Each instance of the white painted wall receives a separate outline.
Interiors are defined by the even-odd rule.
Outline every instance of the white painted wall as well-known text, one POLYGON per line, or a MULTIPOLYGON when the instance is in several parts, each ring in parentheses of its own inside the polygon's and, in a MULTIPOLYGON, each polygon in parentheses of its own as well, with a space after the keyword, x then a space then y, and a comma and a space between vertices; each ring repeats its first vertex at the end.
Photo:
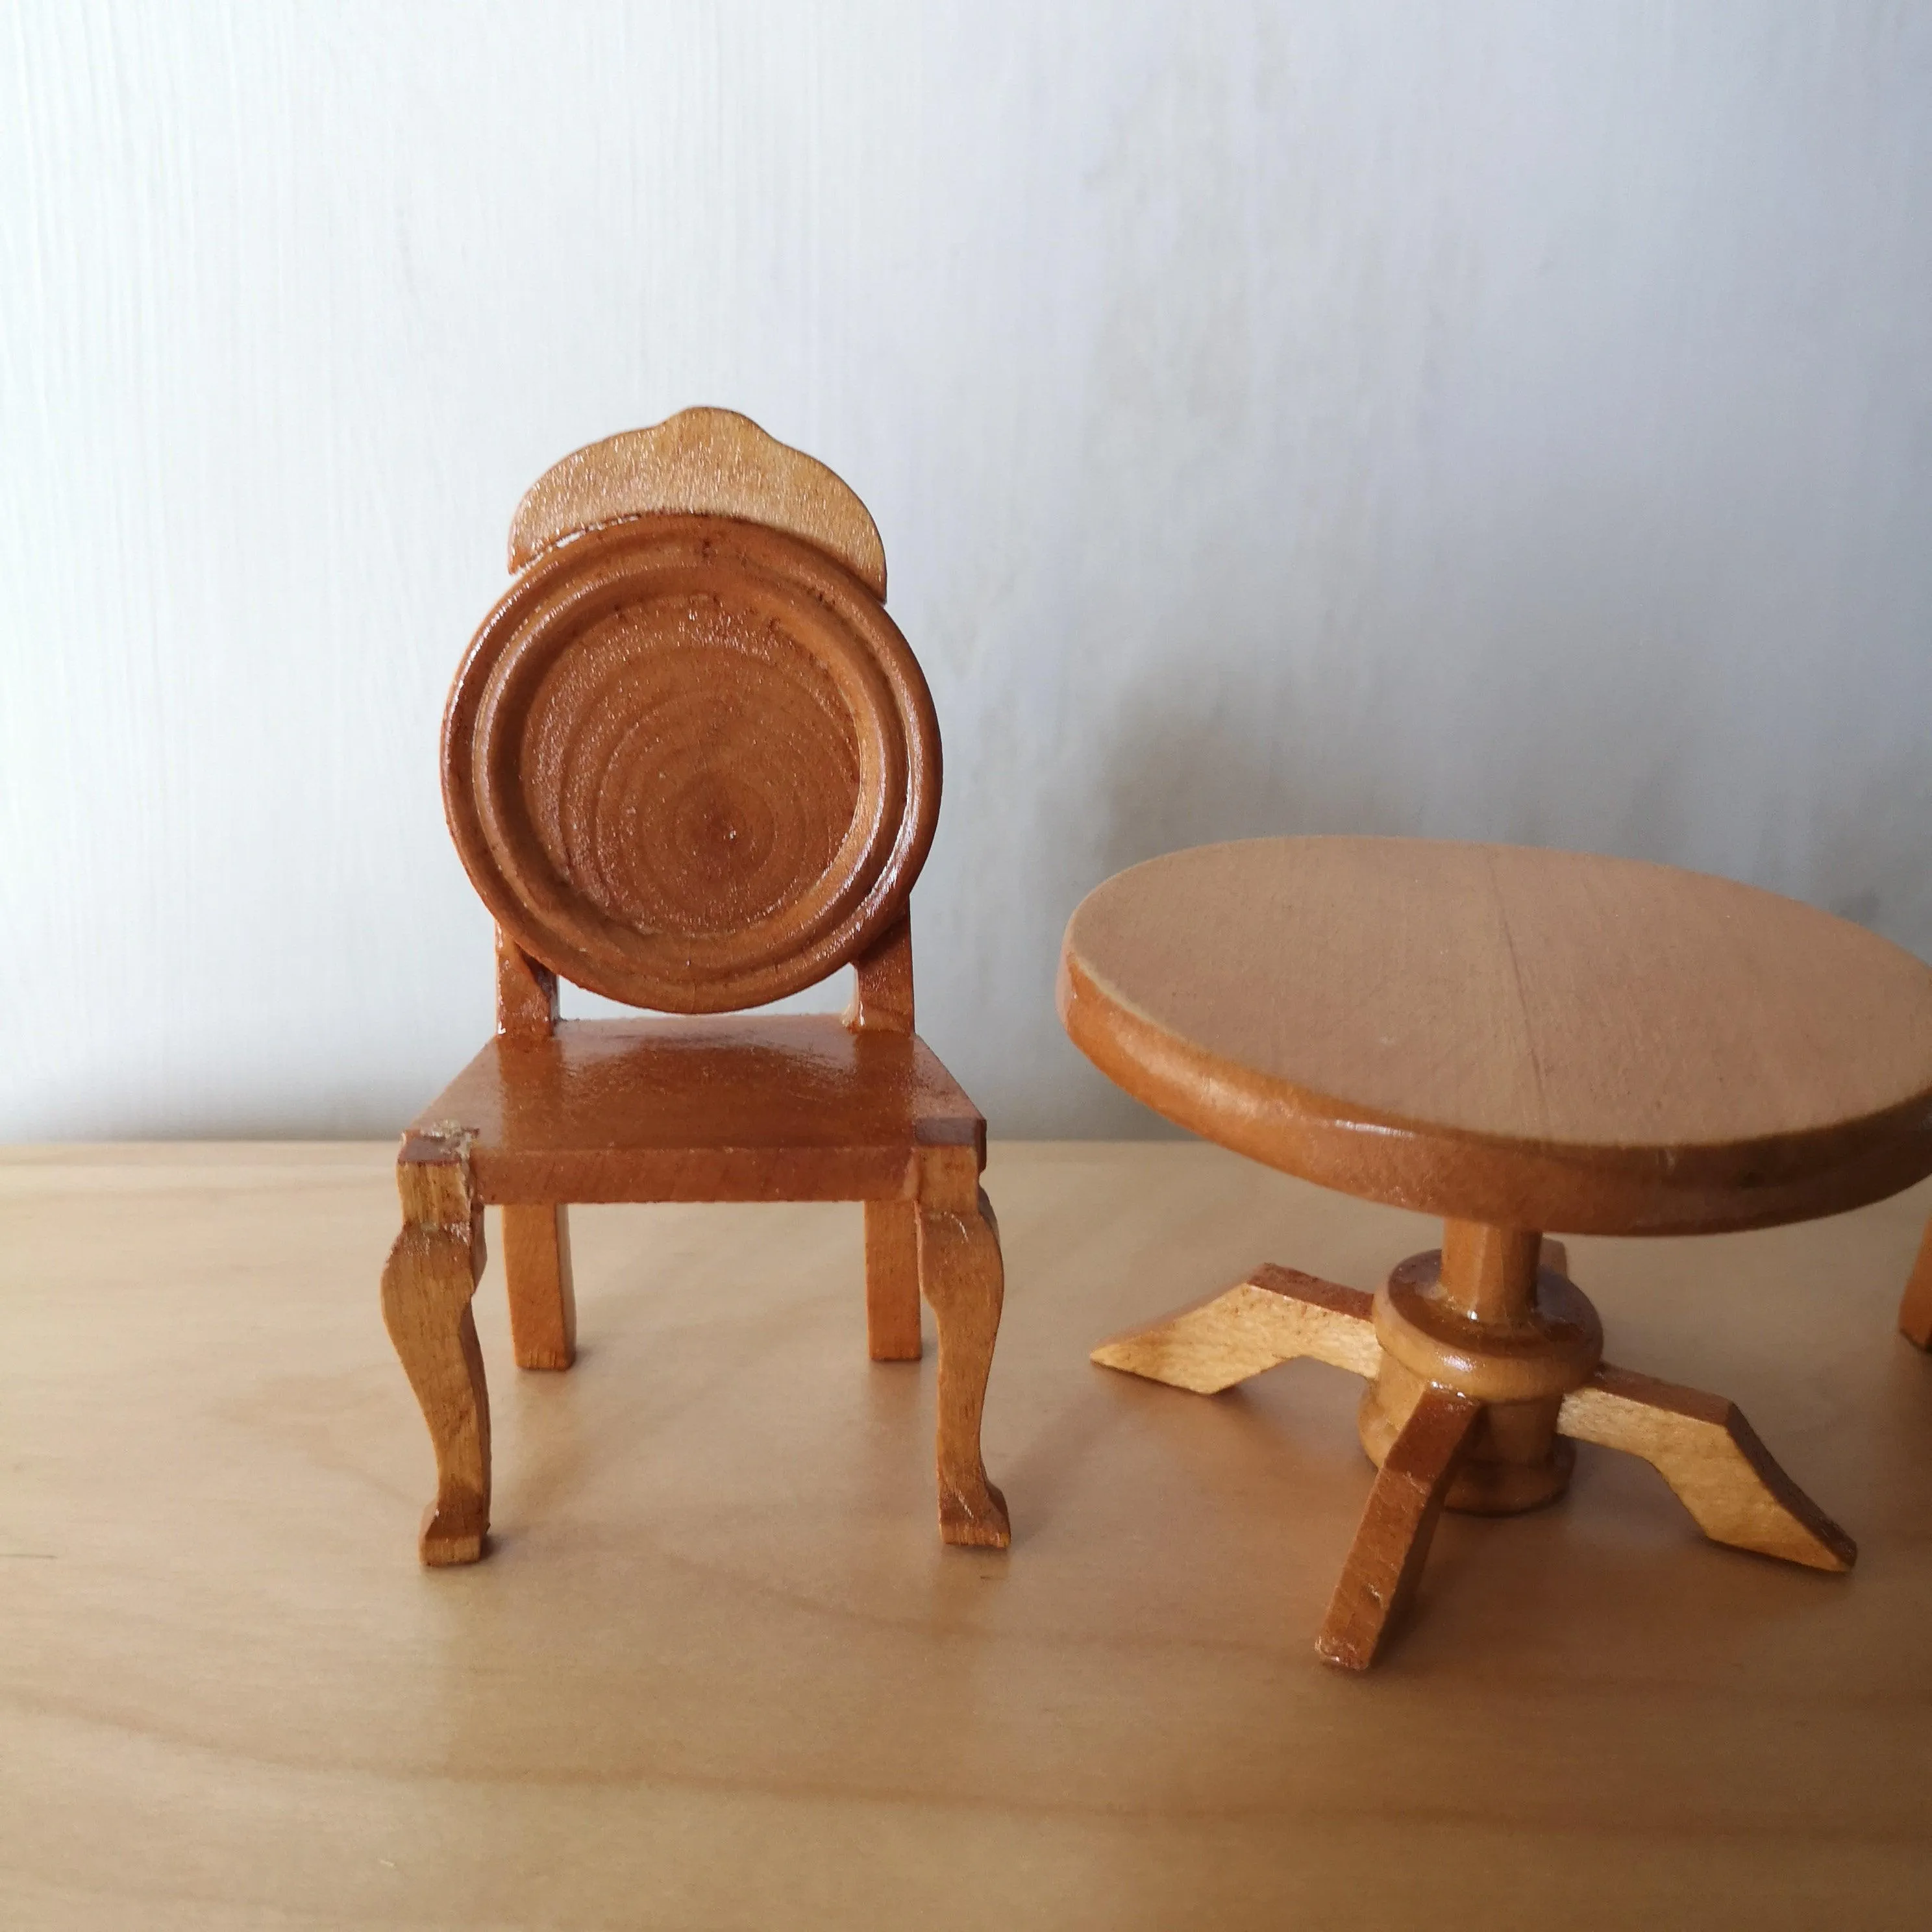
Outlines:
POLYGON ((698 400, 736 406, 838 468, 871 505, 887 542, 895 613, 926 663, 947 739, 947 807, 916 905, 923 1028, 1005 1132, 1130 1131, 1144 1121, 1060 1040, 1050 995, 1058 932, 1083 890, 1132 860, 1214 836, 1363 828, 1563 843, 1685 862, 1783 889, 1932 950, 1932 8, 1820 1, 1300 4, 365 5, 15 0, 0 18, 0 1136, 387 1132, 429 1096, 489 1027, 488 931, 442 827, 434 736, 448 676, 501 582, 506 518, 524 484, 569 448, 698 400))

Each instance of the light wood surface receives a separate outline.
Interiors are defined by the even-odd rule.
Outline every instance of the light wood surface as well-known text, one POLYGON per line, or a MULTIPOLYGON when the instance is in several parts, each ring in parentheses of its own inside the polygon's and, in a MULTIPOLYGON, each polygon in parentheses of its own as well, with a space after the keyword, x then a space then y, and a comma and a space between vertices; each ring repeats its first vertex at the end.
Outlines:
POLYGON ((0 1920, 28 1932, 262 1932, 262 1928, 1739 1928, 1914 1927, 1932 1886, 1932 1363, 1889 1330, 1932 1188, 1833 1222, 1702 1240, 1574 1241, 1568 1264, 1604 1310, 1622 1355, 1729 1388, 1805 1484, 1834 1499, 1865 1552, 1849 1580, 1712 1547, 1646 1463, 1582 1444, 1569 1499, 1522 1519, 1442 1518, 1408 1634, 1366 1680, 1324 1670, 1309 1644, 1374 1479, 1350 1429, 1359 1383, 1316 1363, 1294 1364, 1209 1401, 1089 1366, 1090 1340, 1292 1252, 1325 1279, 1363 1282, 1436 1237, 1431 1222, 1326 1193, 1203 1145, 995 1147, 991 1162, 1010 1286, 985 1438, 1014 1508, 1011 1552, 941 1549, 930 1532, 930 1473, 906 1448, 933 1424, 934 1367, 866 1362, 859 1211, 827 1204, 579 1209, 572 1233, 584 1350, 569 1376, 516 1375, 501 1298, 473 1304, 497 1400, 496 1556, 471 1569, 419 1570, 407 1538, 429 1480, 429 1448, 382 1330, 372 1286, 395 1215, 389 1148, 10 1150, 0 1164, 0 1920))
MULTIPOLYGON (((1540 1316, 1561 1312, 1573 1343, 1569 1362, 1528 1324, 1503 1333, 1510 1352, 1493 1356, 1468 1347, 1418 1367, 1392 1352, 1388 1298, 1268 1264, 1219 1295, 1115 1336, 1091 1352, 1095 1363, 1196 1394, 1217 1394, 1289 1361, 1307 1356, 1367 1378, 1358 1428, 1370 1458, 1385 1468, 1419 1417, 1422 1424, 1384 1497, 1372 1500, 1317 1649, 1328 1660, 1359 1670, 1379 1655, 1387 1624, 1407 1602, 1441 1506, 1493 1515, 1514 1514, 1552 1502, 1568 1487, 1574 1465, 1571 1438, 1638 1455, 1656 1467, 1712 1540, 1832 1572, 1849 1570, 1857 1557, 1855 1543, 1778 1465, 1734 1402, 1600 1361, 1601 1332, 1592 1306, 1561 1273, 1568 1255, 1560 1244, 1544 1241, 1540 1316), (1527 1371, 1549 1386, 1496 1390, 1493 1377, 1527 1371), (1447 1394, 1472 1402, 1482 1426, 1436 1399, 1447 1394)), ((1414 1256, 1391 1273, 1390 1288, 1432 1277, 1438 1256, 1414 1256)))
POLYGON ((810 456, 777 441, 742 414, 713 407, 687 409, 656 425, 608 437, 572 453, 551 467, 526 493, 512 519, 508 567, 521 570, 543 550, 566 539, 641 513, 664 511, 736 518, 788 532, 838 560, 883 601, 886 590, 886 560, 878 530, 860 499, 834 472, 810 456))
POLYGON ((1762 1225, 1833 1212, 1886 1196, 1932 1172, 1932 968, 1866 930, 1771 893, 1671 868, 1540 850, 1404 839, 1310 838, 1246 841, 1183 851, 1130 868, 1094 891, 1072 916, 1063 952, 1060 1006, 1070 1036, 1116 1082, 1186 1127, 1302 1177, 1390 1204, 1521 1230, 1671 1233, 1762 1225))

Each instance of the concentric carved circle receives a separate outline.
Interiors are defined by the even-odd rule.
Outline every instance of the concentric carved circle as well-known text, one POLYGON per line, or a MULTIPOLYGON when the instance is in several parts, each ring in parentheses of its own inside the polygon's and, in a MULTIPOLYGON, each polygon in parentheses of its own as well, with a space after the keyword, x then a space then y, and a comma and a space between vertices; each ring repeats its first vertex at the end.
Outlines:
POLYGON ((517 943, 571 981, 629 1004, 674 1012, 721 1011, 759 1004, 811 985, 852 957, 901 910, 929 844, 938 804, 940 748, 929 695, 910 648, 875 598, 844 568, 806 543, 757 526, 718 518, 651 516, 560 545, 523 574, 479 631, 450 694, 443 744, 445 802, 459 853, 479 892, 517 943))

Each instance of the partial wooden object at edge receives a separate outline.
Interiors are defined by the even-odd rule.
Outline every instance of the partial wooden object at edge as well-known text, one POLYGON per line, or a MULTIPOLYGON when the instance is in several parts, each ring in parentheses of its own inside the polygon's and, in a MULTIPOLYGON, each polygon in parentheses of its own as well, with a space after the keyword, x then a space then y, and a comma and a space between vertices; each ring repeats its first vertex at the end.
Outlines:
POLYGON ((1900 1331, 1921 1349, 1932 1349, 1932 1220, 1928 1220, 1915 1267, 1902 1299, 1898 1320, 1900 1331))

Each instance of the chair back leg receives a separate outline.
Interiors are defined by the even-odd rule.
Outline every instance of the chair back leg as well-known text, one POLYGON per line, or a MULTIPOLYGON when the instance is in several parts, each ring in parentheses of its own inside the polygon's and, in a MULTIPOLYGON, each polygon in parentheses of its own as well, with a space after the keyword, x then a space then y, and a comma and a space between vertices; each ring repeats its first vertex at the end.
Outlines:
POLYGON ((869 1201, 864 1204, 866 1289, 868 1350, 873 1360, 918 1360, 922 1352, 917 1246, 918 1206, 914 1201, 869 1201))
POLYGON ((576 1317, 567 1208, 556 1204, 506 1204, 501 1209, 502 1243, 514 1360, 520 1368, 564 1371, 575 1359, 576 1317))

